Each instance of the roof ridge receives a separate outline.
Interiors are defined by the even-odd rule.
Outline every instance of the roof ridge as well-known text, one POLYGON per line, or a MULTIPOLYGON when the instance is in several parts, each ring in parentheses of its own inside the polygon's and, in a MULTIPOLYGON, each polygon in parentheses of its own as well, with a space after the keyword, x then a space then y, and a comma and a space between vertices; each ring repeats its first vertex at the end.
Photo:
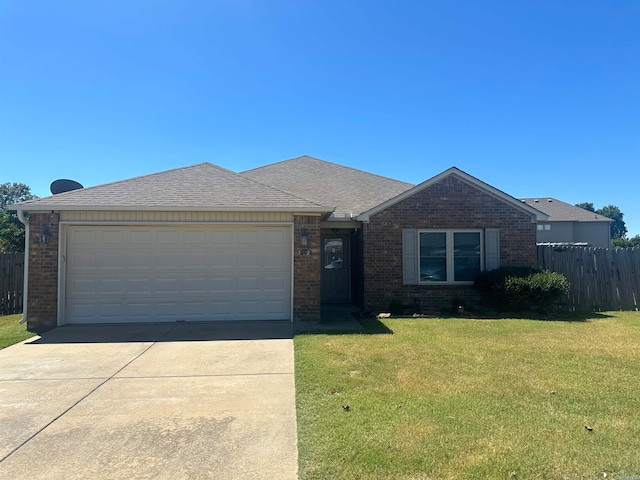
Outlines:
POLYGON ((302 156, 295 157, 288 159, 281 160, 257 167, 239 172, 238 172, 240 175, 267 167, 277 165, 294 160, 296 160, 305 157, 316 159, 318 158, 307 155, 300 155, 302 156))
POLYGON ((302 155, 300 156, 284 160, 283 160, 240 172, 238 173, 243 174, 262 169, 272 166, 304 158, 309 158, 309 159, 321 162, 341 168, 368 175, 377 177, 382 179, 389 180, 405 184, 411 186, 416 186, 414 184, 393 178, 370 172, 364 170, 330 161, 329 161, 308 155, 302 155))
MULTIPOLYGON (((528 200, 545 199, 549 199, 564 203, 568 203, 558 199, 554 197, 548 196, 539 196, 537 197, 521 197, 521 200, 528 200)), ((580 208, 582 207, 578 207, 576 208, 580 208)))

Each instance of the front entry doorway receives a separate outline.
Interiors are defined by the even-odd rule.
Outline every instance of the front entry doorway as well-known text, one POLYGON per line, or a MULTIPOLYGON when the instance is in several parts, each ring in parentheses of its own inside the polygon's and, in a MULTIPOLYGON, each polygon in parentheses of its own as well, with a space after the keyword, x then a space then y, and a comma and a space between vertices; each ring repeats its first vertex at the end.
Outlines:
POLYGON ((331 235, 327 234, 321 236, 321 240, 322 244, 321 249, 322 262, 321 281, 321 300, 326 303, 335 302, 350 302, 350 234, 339 234, 331 235))

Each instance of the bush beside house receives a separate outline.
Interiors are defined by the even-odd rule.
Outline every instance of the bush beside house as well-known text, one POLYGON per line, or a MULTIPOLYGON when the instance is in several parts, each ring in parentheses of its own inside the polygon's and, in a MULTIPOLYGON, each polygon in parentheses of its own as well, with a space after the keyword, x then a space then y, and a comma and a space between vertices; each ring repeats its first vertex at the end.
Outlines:
POLYGON ((484 294, 492 307, 499 311, 520 311, 535 307, 541 313, 548 312, 552 305, 559 300, 561 296, 567 294, 570 286, 568 281, 562 274, 528 267, 504 267, 491 271, 485 271, 480 274, 474 284, 479 291, 484 294))

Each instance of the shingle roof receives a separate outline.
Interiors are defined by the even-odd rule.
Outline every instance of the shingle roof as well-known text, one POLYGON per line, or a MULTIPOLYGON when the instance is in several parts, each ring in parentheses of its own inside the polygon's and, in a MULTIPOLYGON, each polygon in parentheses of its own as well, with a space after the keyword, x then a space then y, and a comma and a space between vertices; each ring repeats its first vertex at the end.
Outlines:
POLYGON ((338 218, 362 213, 413 187, 411 184, 307 156, 302 156, 239 173, 247 178, 308 199, 317 204, 335 206, 334 216, 338 218))
POLYGON ((523 198, 521 201, 534 208, 541 211, 549 216, 549 221, 563 221, 586 222, 596 222, 598 221, 609 222, 613 221, 606 217, 558 200, 550 197, 539 197, 537 198, 523 198))
POLYGON ((201 163, 195 165, 138 177, 19 203, 12 206, 22 210, 63 209, 92 209, 179 210, 253 210, 320 212, 330 212, 332 208, 262 184, 210 163, 201 163))

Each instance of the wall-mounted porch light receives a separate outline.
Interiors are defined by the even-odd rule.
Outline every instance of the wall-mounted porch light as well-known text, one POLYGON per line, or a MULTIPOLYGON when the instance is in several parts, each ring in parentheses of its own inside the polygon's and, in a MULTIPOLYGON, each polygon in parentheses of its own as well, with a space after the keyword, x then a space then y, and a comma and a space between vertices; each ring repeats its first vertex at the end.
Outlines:
POLYGON ((39 235, 38 234, 40 244, 48 244, 50 239, 51 234, 49 228, 45 227, 39 235))

